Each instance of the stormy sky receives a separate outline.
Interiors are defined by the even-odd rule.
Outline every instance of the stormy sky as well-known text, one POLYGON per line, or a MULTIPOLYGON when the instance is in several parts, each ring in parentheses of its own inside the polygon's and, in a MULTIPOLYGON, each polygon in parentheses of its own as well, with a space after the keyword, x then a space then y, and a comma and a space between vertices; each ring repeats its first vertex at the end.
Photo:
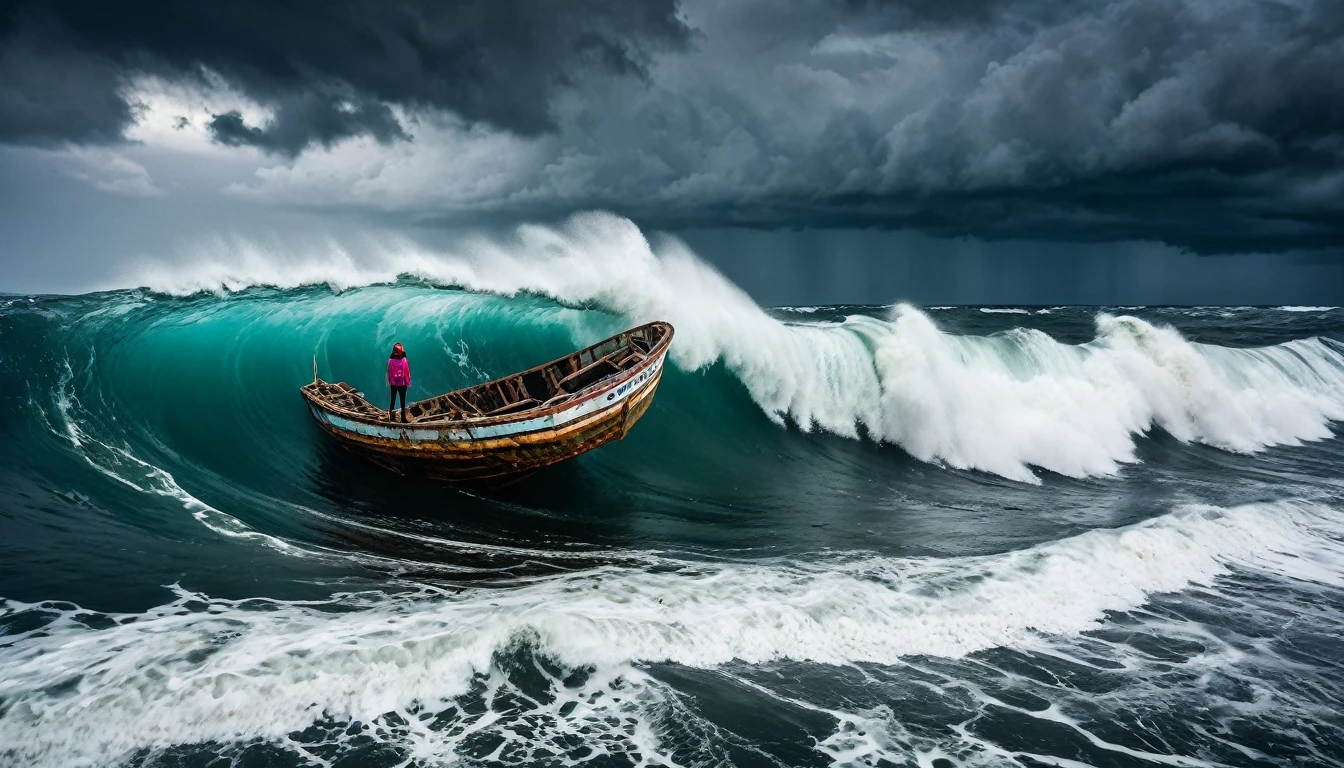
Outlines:
POLYGON ((434 2, 430 0, 20 2, 0 10, 0 291, 74 291, 114 285, 129 262, 199 258, 192 244, 227 232, 288 242, 390 231, 433 242, 601 208, 628 217, 649 233, 670 232, 766 303, 923 301, 1029 303, 1344 303, 1344 4, 1335 0, 801 0, 626 0, 434 2))

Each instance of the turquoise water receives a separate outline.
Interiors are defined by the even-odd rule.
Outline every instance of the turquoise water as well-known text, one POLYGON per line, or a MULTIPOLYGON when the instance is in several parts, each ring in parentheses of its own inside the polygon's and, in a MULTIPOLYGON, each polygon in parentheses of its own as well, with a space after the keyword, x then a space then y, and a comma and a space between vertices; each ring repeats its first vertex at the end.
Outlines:
POLYGON ((516 764, 678 765, 1327 764, 1343 762, 1344 724, 1334 706, 1344 695, 1344 503, 1338 423, 1344 412, 1344 311, 1328 308, 992 308, 838 307, 760 310, 709 273, 671 272, 674 288, 633 299, 620 283, 579 293, 532 284, 505 291, 443 287, 420 278, 337 291, 325 286, 179 294, 145 289, 66 297, 0 297, 0 757, 13 764, 293 765, 516 764), (382 364, 393 341, 405 344, 415 370, 413 400, 524 368, 652 318, 678 326, 671 362, 652 408, 627 438, 491 496, 389 475, 334 447, 313 424, 297 393, 313 369, 383 399, 382 364))

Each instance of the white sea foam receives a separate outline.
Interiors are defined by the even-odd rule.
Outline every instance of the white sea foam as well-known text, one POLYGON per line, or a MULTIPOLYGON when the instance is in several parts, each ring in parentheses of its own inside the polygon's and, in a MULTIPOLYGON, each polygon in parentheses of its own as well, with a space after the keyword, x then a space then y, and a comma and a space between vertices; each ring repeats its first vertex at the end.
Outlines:
POLYGON ((1320 313, 1334 311, 1338 307, 1320 306, 1282 306, 1275 308, 1280 311, 1299 313, 1320 313))
MULTIPOLYGON (((1230 508, 1190 507, 1123 529, 1099 530, 1001 555, 947 559, 871 557, 831 561, 706 564, 666 561, 657 569, 605 567, 491 589, 346 594, 327 601, 225 600, 178 590, 178 600, 142 614, 106 616, 97 622, 67 604, 0 603, 0 620, 23 612, 53 617, 41 628, 9 635, 0 649, 0 757, 25 765, 79 765, 176 744, 290 742, 288 734, 328 721, 365 723, 364 735, 413 743, 413 752, 427 759, 451 760, 465 728, 489 726, 494 717, 438 731, 425 725, 476 684, 507 685, 498 655, 524 643, 566 669, 592 669, 590 680, 576 691, 552 682, 559 699, 541 712, 553 730, 571 731, 630 716, 622 737, 647 754, 659 752, 654 713, 676 701, 633 664, 668 661, 695 668, 790 659, 840 664, 869 661, 887 665, 915 655, 958 657, 992 647, 1040 648, 1098 625, 1106 612, 1136 609, 1152 594, 1211 584, 1231 566, 1301 577, 1285 566, 1306 553, 1336 568, 1344 548, 1338 512, 1303 501, 1230 508), (389 712, 410 725, 389 726, 389 712)), ((863 745, 834 739, 824 746, 839 756, 863 745)))
POLYGON ((329 243, 311 252, 225 241, 210 244, 192 266, 149 268, 135 281, 168 293, 319 283, 342 287, 389 281, 408 274, 436 283, 507 295, 532 291, 574 306, 597 305, 637 322, 668 319, 678 330, 671 356, 680 367, 693 370, 720 360, 742 381, 755 401, 771 418, 854 438, 861 424, 874 439, 895 443, 922 460, 987 471, 1026 482, 1038 482, 1033 466, 1072 476, 1110 474, 1134 458, 1135 437, 1159 426, 1179 439, 1242 452, 1330 437, 1329 421, 1344 418, 1344 353, 1323 340, 1306 339, 1263 349, 1229 349, 1191 343, 1175 331, 1126 316, 1098 315, 1096 340, 1080 346, 1062 344, 1040 332, 1022 329, 990 337, 962 337, 941 332, 928 315, 908 306, 895 306, 886 320, 857 316, 837 324, 782 323, 757 306, 738 288, 674 240, 654 248, 631 222, 605 213, 576 216, 559 229, 528 225, 507 241, 478 240, 454 253, 436 253, 406 242, 384 242, 359 253, 329 243))

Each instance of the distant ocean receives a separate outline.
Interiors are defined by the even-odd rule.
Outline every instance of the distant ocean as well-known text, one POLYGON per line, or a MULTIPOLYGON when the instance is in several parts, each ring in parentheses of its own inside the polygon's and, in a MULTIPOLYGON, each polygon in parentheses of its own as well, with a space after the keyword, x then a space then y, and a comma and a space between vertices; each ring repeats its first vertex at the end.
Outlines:
POLYGON ((144 281, 151 287, 68 297, 0 296, 0 764, 13 766, 510 765, 821 766, 1344 765, 1344 439, 1344 311, 1327 307, 759 307, 693 258, 576 261, 571 255, 552 270, 505 264, 494 273, 399 270, 403 277, 303 274, 296 285, 240 273, 144 281), (412 400, 508 373, 654 318, 677 326, 670 365, 651 409, 627 438, 492 495, 387 475, 323 439, 296 392, 313 370, 384 400, 383 364, 393 341, 405 343, 415 373, 412 400))

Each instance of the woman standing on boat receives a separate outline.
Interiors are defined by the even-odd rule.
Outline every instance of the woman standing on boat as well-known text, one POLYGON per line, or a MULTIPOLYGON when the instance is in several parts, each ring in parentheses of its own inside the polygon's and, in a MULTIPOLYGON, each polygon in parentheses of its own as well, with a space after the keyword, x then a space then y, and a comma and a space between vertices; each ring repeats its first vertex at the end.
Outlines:
POLYGON ((394 346, 388 362, 387 376, 391 391, 391 401, 388 412, 388 421, 394 421, 394 412, 399 395, 401 400, 401 420, 403 424, 407 421, 406 408, 406 392, 410 382, 410 367, 402 344, 398 342, 394 346))

